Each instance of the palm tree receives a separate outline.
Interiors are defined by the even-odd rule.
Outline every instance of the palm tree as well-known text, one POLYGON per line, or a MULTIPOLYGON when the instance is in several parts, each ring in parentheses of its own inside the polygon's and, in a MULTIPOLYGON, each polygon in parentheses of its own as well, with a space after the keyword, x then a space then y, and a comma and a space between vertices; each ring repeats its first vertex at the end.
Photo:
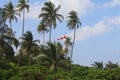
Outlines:
POLYGON ((55 5, 50 1, 46 2, 45 2, 44 7, 42 7, 41 12, 42 12, 39 16, 39 18, 43 19, 41 20, 45 22, 46 26, 49 26, 50 29, 49 42, 51 42, 51 38, 52 28, 53 25, 53 29, 55 29, 57 24, 57 20, 61 22, 63 22, 61 21, 65 18, 60 14, 58 14, 58 10, 59 10, 61 6, 55 7, 55 5))
POLYGON ((67 47, 72 45, 71 38, 68 37, 66 38, 64 43, 67 47))
POLYGON ((69 59, 69 69, 71 69, 71 65, 73 65, 71 63, 70 56, 72 45, 71 38, 67 37, 64 42, 64 43, 66 47, 65 46, 67 53, 66 57, 69 59))
POLYGON ((43 34, 43 46, 45 43, 45 38, 44 40, 45 34, 45 32, 49 32, 48 31, 47 27, 46 27, 44 22, 43 21, 39 23, 41 24, 38 25, 37 31, 42 34, 43 34))
POLYGON ((0 49, 1 49, 0 53, 3 58, 4 55, 7 59, 11 59, 14 55, 14 51, 12 46, 8 44, 5 40, 0 40, 0 49))
MULTIPOLYGON (((22 33, 22 38, 24 33, 24 29, 25 25, 24 27, 25 21, 25 8, 28 12, 29 10, 29 6, 28 2, 30 1, 27 0, 21 0, 17 1, 19 2, 17 6, 18 10, 17 11, 23 12, 23 20, 22 33)), ((20 62, 20 58, 21 54, 19 54, 18 62, 18 66, 20 62)), ((23 42, 23 39, 22 40, 23 42)))
POLYGON ((19 2, 17 6, 18 10, 18 11, 23 12, 23 22, 22 33, 22 37, 24 33, 24 29, 25 25, 24 27, 25 21, 25 8, 28 12, 29 11, 29 7, 30 7, 28 3, 30 1, 26 0, 19 0, 19 2))
POLYGON ((50 70, 55 70, 66 69, 67 63, 68 65, 68 60, 64 57, 65 53, 63 48, 61 44, 59 43, 54 43, 56 42, 52 43, 47 43, 47 45, 43 48, 42 46, 42 49, 43 53, 39 56, 40 60, 44 63, 47 63, 49 67, 50 70))
POLYGON ((95 63, 90 65, 94 65, 92 66, 99 69, 104 69, 103 62, 102 61, 100 62, 93 62, 95 63))
POLYGON ((65 45, 68 50, 68 53, 72 51, 70 51, 72 46, 71 38, 67 37, 64 42, 65 45))
POLYGON ((4 16, 5 20, 9 19, 10 27, 11 31, 10 32, 10 36, 12 33, 12 20, 15 20, 17 23, 17 17, 15 16, 20 14, 16 13, 16 10, 15 10, 13 5, 12 2, 7 3, 9 4, 4 5, 3 11, 4 9, 3 15, 4 13, 3 18, 4 16))
POLYGON ((2 39, 3 31, 4 26, 5 28, 6 21, 4 15, 5 15, 5 11, 4 10, 0 8, 0 29, 1 37, 2 39))
POLYGON ((109 62, 105 64, 105 68, 119 68, 119 67, 118 63, 114 63, 110 61, 107 61, 109 62))
POLYGON ((38 46, 36 42, 38 42, 38 40, 33 40, 33 36, 31 32, 29 31, 27 31, 23 36, 23 38, 22 36, 23 42, 21 44, 21 48, 24 53, 29 57, 29 66, 30 64, 30 60, 32 55, 34 55, 35 51, 35 50, 38 46))
POLYGON ((74 34, 72 46, 71 55, 71 59, 72 61, 73 50, 75 39, 76 33, 76 29, 80 27, 81 25, 81 23, 77 15, 77 12, 73 11, 70 11, 69 14, 67 22, 67 26, 69 29, 70 30, 74 30, 74 34))
POLYGON ((3 54, 6 58, 10 58, 14 56, 14 50, 11 44, 12 44, 17 48, 19 44, 18 40, 13 36, 7 35, 8 31, 9 28, 6 26, 3 27, 3 33, 2 31, 3 34, 1 39, 0 40, 0 50, 1 48, 0 53, 3 54), (9 43, 10 40, 11 43, 9 43), (2 51, 1 52, 1 50, 2 50, 2 51))

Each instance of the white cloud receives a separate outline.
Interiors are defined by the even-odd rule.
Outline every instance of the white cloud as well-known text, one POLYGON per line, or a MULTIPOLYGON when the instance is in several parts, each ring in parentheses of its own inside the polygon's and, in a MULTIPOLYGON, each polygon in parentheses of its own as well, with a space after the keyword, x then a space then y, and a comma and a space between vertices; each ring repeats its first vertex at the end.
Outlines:
POLYGON ((41 6, 42 8, 41 3, 36 3, 38 2, 31 4, 30 7, 30 11, 27 13, 26 11, 26 16, 24 17, 34 19, 38 19, 39 13, 40 15, 41 8, 41 6))
POLYGON ((92 11, 95 7, 94 3, 92 2, 90 1, 92 0, 51 0, 51 2, 52 2, 58 6, 59 5, 61 5, 61 11, 60 12, 65 16, 72 10, 77 11, 81 17, 82 16, 83 16, 87 14, 87 13, 92 11))
POLYGON ((116 25, 120 25, 120 16, 116 16, 116 17, 111 18, 113 17, 107 19, 107 23, 110 24, 116 25))
MULTIPOLYGON (((53 2, 56 6, 61 5, 61 8, 59 12, 63 15, 64 15, 65 18, 71 10, 77 11, 80 16, 82 16, 86 15, 86 14, 91 12, 95 7, 94 3, 91 2, 91 0, 51 0, 51 2, 53 2)), ((41 8, 43 5, 43 3, 36 2, 36 3, 31 4, 30 7, 30 11, 28 14, 26 11, 26 18, 37 19, 39 14, 40 14, 41 8)))
POLYGON ((107 8, 116 6, 120 5, 120 0, 111 0, 113 1, 103 4, 103 7, 107 8))
MULTIPOLYGON (((96 36, 109 32, 114 28, 116 27, 117 28, 119 27, 114 25, 120 25, 120 16, 116 16, 114 17, 106 17, 102 20, 92 26, 83 26, 83 27, 78 29, 76 33, 76 41, 79 41, 84 40, 88 38, 96 36)), ((73 31, 69 34, 66 35, 73 38, 74 35, 72 34, 74 34, 73 31)))
MULTIPOLYGON (((78 29, 76 33, 76 41, 79 41, 87 39, 87 38, 99 35, 103 34, 112 30, 112 27, 110 27, 102 21, 99 22, 93 26, 85 26, 81 28, 78 29)), ((73 33, 72 31, 69 35, 68 33, 68 36, 73 37, 73 33)))

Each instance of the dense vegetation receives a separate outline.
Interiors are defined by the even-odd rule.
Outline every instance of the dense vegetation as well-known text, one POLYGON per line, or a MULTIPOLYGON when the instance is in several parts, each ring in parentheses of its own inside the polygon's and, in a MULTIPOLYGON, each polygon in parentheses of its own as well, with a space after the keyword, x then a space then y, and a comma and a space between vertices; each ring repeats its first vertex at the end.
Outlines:
MULTIPOLYGON (((114 66, 116 64, 111 64, 107 63, 107 65, 112 66, 113 66, 115 67, 110 67, 106 66, 108 67, 102 69, 97 67, 89 67, 77 65, 73 64, 75 65, 73 65, 71 70, 68 69, 68 71, 66 68, 57 70, 51 70, 49 69, 49 65, 46 65, 39 62, 36 62, 33 60, 31 65, 30 66, 26 65, 22 66, 18 66, 15 62, 11 61, 9 61, 5 59, 2 58, 0 61, 0 80, 120 80, 120 68, 114 66)), ((23 64, 25 64, 24 62, 23 64)))
POLYGON ((41 10, 41 12, 39 16, 40 20, 40 24, 38 26, 37 31, 43 35, 43 45, 42 43, 41 45, 39 40, 35 40, 34 41, 32 32, 28 31, 24 33, 25 24, 24 26, 25 18, 25 10, 29 11, 29 4, 27 0, 19 0, 18 4, 16 7, 18 8, 15 8, 11 1, 7 4, 5 4, 3 9, 0 9, 1 10, 0 17, 1 18, 0 25, 0 80, 120 80, 120 67, 117 63, 113 63, 110 61, 104 65, 102 61, 100 62, 94 62, 91 67, 83 66, 75 64, 72 64, 72 58, 74 46, 76 30, 78 28, 82 25, 81 24, 80 20, 77 15, 77 12, 73 11, 70 11, 67 18, 67 24, 66 24, 69 29, 70 30, 74 30, 74 37, 72 42, 70 38, 66 38, 63 44, 59 42, 53 41, 51 39, 52 36, 51 31, 57 27, 57 21, 58 21, 62 22, 64 18, 61 14, 58 13, 60 6, 56 7, 53 3, 49 1, 44 3, 44 5, 41 10), (17 16, 23 17, 22 28, 22 34, 20 38, 21 40, 17 39, 14 32, 12 28, 12 21, 16 21, 17 23, 17 16), (49 42, 45 42, 44 36, 45 37, 46 32, 50 32, 49 38, 49 42), (18 51, 17 52, 14 50, 18 49, 18 51), (23 16, 20 16, 22 12, 23 16), (9 22, 9 25, 6 23, 9 22))

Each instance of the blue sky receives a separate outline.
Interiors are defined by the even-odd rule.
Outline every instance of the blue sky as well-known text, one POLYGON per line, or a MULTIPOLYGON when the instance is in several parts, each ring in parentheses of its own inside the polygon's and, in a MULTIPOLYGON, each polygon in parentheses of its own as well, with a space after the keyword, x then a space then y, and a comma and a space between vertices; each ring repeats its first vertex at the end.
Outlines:
MULTIPOLYGON (((63 15, 65 19, 62 23, 58 23, 57 26, 57 27, 52 33, 52 39, 56 41, 58 37, 65 34, 66 33, 68 37, 73 37, 73 31, 69 31, 66 27, 66 18, 70 10, 74 10, 78 12, 78 15, 82 24, 82 26, 77 30, 76 39, 74 50, 73 59, 73 63, 90 66, 94 61, 102 61, 105 63, 109 62, 107 61, 118 62, 120 65, 120 0, 51 0, 56 6, 61 5, 61 8, 60 13, 63 14, 63 15)), ((29 30, 33 32, 34 38, 35 39, 42 39, 41 35, 36 32, 37 27, 40 21, 38 18, 39 13, 40 15, 40 10, 46 0, 30 0, 29 5, 30 3, 30 12, 26 14, 25 31, 27 31, 29 30)), ((16 33, 17 38, 19 38, 21 36, 22 20, 20 17, 17 23, 13 22, 13 28, 16 33)), ((0 7, 2 8, 4 4, 9 3, 7 2, 12 1, 14 4, 15 5, 17 4, 18 0, 4 0, 0 1, 0 7)), ((49 35, 47 33, 46 38, 47 41, 49 35)))

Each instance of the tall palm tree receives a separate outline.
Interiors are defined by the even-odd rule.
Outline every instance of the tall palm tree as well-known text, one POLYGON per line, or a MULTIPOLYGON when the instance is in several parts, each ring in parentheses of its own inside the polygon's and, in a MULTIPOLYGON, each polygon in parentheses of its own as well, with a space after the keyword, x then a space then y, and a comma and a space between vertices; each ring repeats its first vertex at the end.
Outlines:
POLYGON ((45 32, 48 32, 48 30, 44 22, 43 21, 39 23, 41 24, 38 25, 37 31, 43 35, 43 46, 45 43, 45 38, 44 40, 45 34, 45 32))
POLYGON ((35 43, 39 41, 37 40, 33 40, 33 36, 31 32, 29 31, 27 31, 23 36, 23 38, 22 36, 23 42, 21 44, 21 48, 26 55, 28 55, 29 59, 29 66, 30 64, 30 60, 32 55, 34 55, 35 49, 36 48, 38 47, 37 43, 35 43))
POLYGON ((55 29, 57 24, 57 20, 61 22, 63 22, 61 21, 65 18, 60 14, 58 12, 61 6, 55 7, 55 5, 50 1, 47 2, 45 2, 45 3, 41 10, 41 14, 39 15, 39 19, 40 17, 45 23, 47 27, 48 25, 50 29, 49 42, 51 42, 51 38, 52 28, 54 29, 55 29), (52 26, 53 26, 54 27, 52 27, 52 26))
MULTIPOLYGON (((26 0, 19 0, 18 3, 17 8, 19 9, 16 11, 19 11, 23 13, 23 19, 22 32, 22 38, 24 33, 24 29, 25 25, 24 27, 25 21, 25 11, 26 9, 29 13, 29 7, 30 7, 28 3, 30 1, 26 0)), ((19 66, 21 54, 19 54, 18 63, 19 66)), ((23 42, 23 39, 22 40, 23 42)))
POLYGON ((7 3, 9 4, 4 5, 4 9, 3 7, 4 13, 3 11, 4 15, 3 16, 6 20, 9 19, 10 27, 11 31, 10 32, 10 36, 12 33, 12 20, 15 20, 17 23, 17 19, 16 15, 19 15, 14 8, 13 4, 12 3, 12 2, 7 3))
POLYGON ((100 69, 104 69, 104 66, 102 61, 100 62, 94 62, 94 64, 90 64, 94 66, 93 67, 100 69))
POLYGON ((65 53, 63 48, 61 44, 59 43, 54 43, 56 42, 52 43, 47 43, 47 45, 43 48, 42 46, 42 49, 43 53, 41 54, 39 58, 40 58, 40 61, 41 59, 43 63, 47 63, 49 67, 50 70, 57 70, 66 68, 67 64, 68 64, 68 60, 64 57, 65 53))
POLYGON ((24 27, 25 21, 25 11, 26 9, 29 13, 29 7, 30 7, 28 3, 30 1, 28 0, 21 0, 17 1, 19 2, 17 6, 18 10, 18 11, 23 12, 23 20, 22 33, 22 37, 24 33, 24 29, 25 25, 24 27))
POLYGON ((0 34, 0 39, 2 39, 3 33, 4 28, 6 24, 6 21, 4 15, 5 15, 5 11, 4 10, 0 8, 0 30, 1 36, 0 34))
POLYGON ((69 14, 67 22, 67 26, 69 29, 70 30, 74 30, 74 34, 72 46, 71 55, 71 61, 72 59, 73 51, 74 45, 76 34, 76 29, 80 27, 81 25, 80 19, 78 18, 77 14, 78 13, 74 11, 70 11, 69 14))

